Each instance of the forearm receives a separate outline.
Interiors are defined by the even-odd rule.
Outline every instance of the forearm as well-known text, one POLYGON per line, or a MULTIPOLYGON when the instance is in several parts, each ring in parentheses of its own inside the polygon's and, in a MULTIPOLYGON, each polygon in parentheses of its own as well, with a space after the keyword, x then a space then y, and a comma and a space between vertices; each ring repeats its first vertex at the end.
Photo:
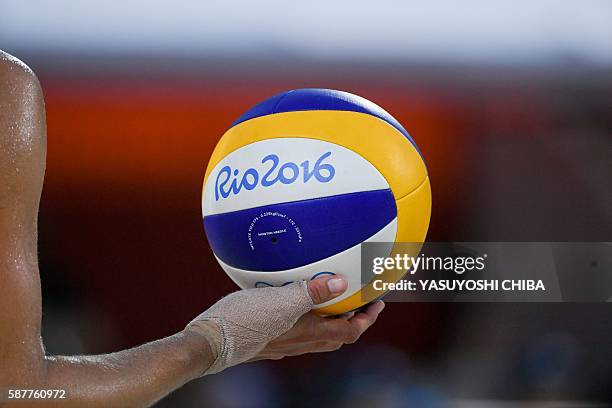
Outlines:
POLYGON ((44 383, 39 387, 49 389, 65 389, 67 398, 57 405, 64 407, 116 407, 134 407, 149 406, 189 381, 201 375, 213 363, 214 355, 205 338, 193 333, 181 332, 172 336, 131 349, 101 356, 47 357, 45 366, 44 383))

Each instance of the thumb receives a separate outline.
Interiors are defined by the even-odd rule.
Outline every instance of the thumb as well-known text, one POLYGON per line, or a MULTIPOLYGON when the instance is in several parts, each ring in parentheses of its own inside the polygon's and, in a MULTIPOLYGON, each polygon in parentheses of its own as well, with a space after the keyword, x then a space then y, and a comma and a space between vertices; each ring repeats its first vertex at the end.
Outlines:
POLYGON ((327 275, 315 279, 308 282, 308 291, 312 300, 315 305, 326 302, 340 295, 346 291, 348 284, 345 278, 339 275, 327 275))

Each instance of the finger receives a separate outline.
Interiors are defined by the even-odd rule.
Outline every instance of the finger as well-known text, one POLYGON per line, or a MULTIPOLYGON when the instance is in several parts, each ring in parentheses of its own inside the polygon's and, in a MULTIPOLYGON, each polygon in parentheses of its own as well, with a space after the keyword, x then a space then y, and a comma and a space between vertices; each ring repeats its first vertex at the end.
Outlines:
POLYGON ((355 314, 353 318, 349 320, 349 323, 357 329, 361 333, 365 332, 376 320, 378 316, 385 306, 384 301, 379 300, 369 305, 364 311, 355 314))
POLYGON ((357 340, 361 333, 356 326, 351 323, 350 320, 340 319, 327 319, 327 320, 317 325, 315 331, 319 339, 332 342, 351 343, 355 342, 357 340))
POLYGON ((354 317, 355 313, 354 311, 350 311, 352 312, 348 312, 341 315, 335 316, 336 318, 345 320, 349 320, 354 317))
POLYGON ((348 284, 345 278, 339 275, 329 275, 325 276, 322 276, 308 282, 308 290, 314 304, 319 304, 330 300, 342 294, 347 288, 348 284))

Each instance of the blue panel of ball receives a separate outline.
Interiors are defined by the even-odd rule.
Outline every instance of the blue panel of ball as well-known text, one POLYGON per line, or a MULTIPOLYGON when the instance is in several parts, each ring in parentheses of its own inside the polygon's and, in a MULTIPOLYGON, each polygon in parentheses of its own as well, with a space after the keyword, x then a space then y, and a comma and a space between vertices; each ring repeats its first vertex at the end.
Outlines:
POLYGON ((204 225, 208 240, 215 254, 225 263, 236 268, 255 271, 279 271, 303 266, 334 255, 356 245, 369 238, 388 224, 396 217, 397 211, 394 196, 390 189, 359 192, 292 202, 275 204, 204 217, 204 225))
POLYGON ((394 127, 405 136, 420 153, 418 147, 409 134, 398 121, 387 112, 379 106, 368 100, 359 96, 346 92, 327 89, 310 88, 293 90, 278 94, 256 105, 246 112, 233 123, 233 126, 251 119, 276 113, 299 111, 324 110, 350 111, 364 113, 380 118, 394 127))

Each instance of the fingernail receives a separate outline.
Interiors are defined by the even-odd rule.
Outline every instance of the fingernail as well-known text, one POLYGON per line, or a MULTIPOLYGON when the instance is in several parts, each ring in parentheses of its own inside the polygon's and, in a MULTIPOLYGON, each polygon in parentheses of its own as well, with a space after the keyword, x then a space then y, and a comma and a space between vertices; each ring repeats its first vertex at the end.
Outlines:
POLYGON ((347 287, 347 281, 341 278, 333 278, 327 281, 328 290, 329 289, 332 293, 336 293, 343 292, 347 287))

